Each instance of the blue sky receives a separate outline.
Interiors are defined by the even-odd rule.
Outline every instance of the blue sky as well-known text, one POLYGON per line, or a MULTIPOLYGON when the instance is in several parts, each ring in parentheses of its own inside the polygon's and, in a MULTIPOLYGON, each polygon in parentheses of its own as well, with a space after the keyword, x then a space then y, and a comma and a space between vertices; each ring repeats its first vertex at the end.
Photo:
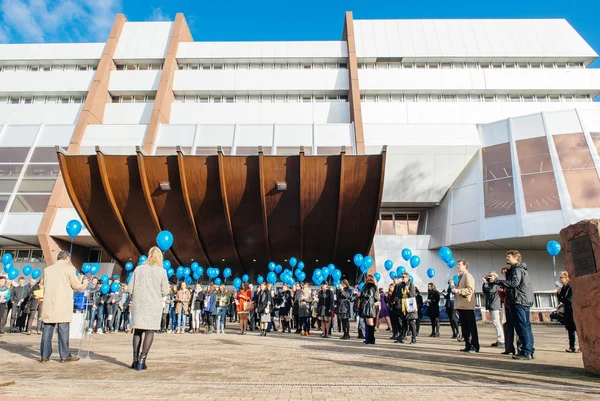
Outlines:
POLYGON ((116 12, 124 12, 129 21, 162 20, 173 20, 176 12, 183 12, 188 20, 194 39, 198 41, 233 40, 335 40, 341 38, 344 14, 348 10, 352 10, 356 19, 467 18, 566 18, 596 51, 600 54, 600 30, 597 25, 600 14, 600 0, 505 0, 501 1, 463 0, 452 1, 444 0, 415 1, 397 0, 344 1, 330 0, 291 2, 269 0, 256 2, 235 0, 226 1, 140 0, 0 0, 0 43, 47 42, 66 42, 105 41, 116 12))

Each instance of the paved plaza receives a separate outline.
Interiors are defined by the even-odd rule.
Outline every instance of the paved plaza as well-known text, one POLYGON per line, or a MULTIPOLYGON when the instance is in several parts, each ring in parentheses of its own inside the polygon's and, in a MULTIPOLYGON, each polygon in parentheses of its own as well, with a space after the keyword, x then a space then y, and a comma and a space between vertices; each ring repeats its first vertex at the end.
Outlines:
MULTIPOLYGON (((566 354, 567 335, 562 326, 535 325, 534 331, 536 338, 536 360, 520 362, 499 354, 500 350, 486 346, 494 341, 493 326, 485 324, 479 326, 482 346, 480 354, 459 353, 462 344, 450 339, 449 327, 443 325, 441 338, 428 338, 429 327, 424 325, 417 345, 391 343, 389 331, 378 332, 376 345, 367 346, 358 340, 343 341, 336 339, 338 333, 330 339, 321 339, 318 332, 308 338, 292 334, 273 333, 264 338, 250 332, 247 336, 236 335, 237 324, 230 324, 225 334, 217 335, 186 334, 178 335, 157 335, 148 360, 148 371, 139 372, 128 369, 131 359, 131 334, 93 335, 91 359, 75 363, 59 364, 56 348, 51 362, 39 364, 39 335, 6 334, 0 337, 0 359, 2 363, 0 394, 1 400, 222 400, 440 400, 496 399, 509 400, 541 399, 564 400, 600 400, 600 378, 584 374, 581 354, 566 354)), ((71 341, 71 346, 75 351, 79 341, 71 341)))

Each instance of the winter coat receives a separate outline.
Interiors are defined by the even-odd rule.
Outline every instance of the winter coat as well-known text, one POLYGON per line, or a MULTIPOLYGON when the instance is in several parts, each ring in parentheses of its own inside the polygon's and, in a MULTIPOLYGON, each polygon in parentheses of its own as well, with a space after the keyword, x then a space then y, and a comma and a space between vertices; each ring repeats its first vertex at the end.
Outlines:
POLYGON ((279 312, 280 316, 286 316, 290 313, 289 312, 292 307, 292 300, 291 291, 287 290, 288 291, 283 291, 280 295, 280 299, 279 303, 280 305, 279 312))
MULTIPOLYGON (((159 330, 161 322, 164 302, 162 298, 169 294, 169 284, 166 272, 163 266, 143 264, 136 268, 135 272, 131 276, 128 289, 131 295, 130 309, 132 318, 132 328, 136 329, 153 330, 159 330)), ((44 311, 46 305, 44 304, 44 311)))
POLYGON ((421 295, 416 293, 415 287, 413 282, 414 281, 410 280, 406 283, 399 283, 401 294, 403 299, 415 297, 417 302, 417 311, 415 312, 406 313, 405 306, 404 304, 400 312, 400 316, 405 319, 410 320, 417 320, 420 316, 421 311, 423 304, 421 295))
POLYGON ((432 319, 439 318, 439 309, 440 295, 438 291, 433 291, 433 290, 428 292, 428 299, 429 303, 427 311, 427 315, 432 319))
POLYGON ((273 310, 273 302, 270 290, 265 290, 259 292, 256 308, 257 313, 262 314, 268 313, 270 314, 273 310))
POLYGON ((38 281, 34 286, 28 299, 28 302, 26 308, 26 313, 29 313, 37 311, 41 303, 40 301, 41 299, 43 303, 43 287, 41 287, 38 281), (35 297, 33 292, 41 290, 42 292, 42 297, 40 298, 36 298, 36 295, 35 297))
POLYGON ((70 263, 64 260, 60 260, 48 267, 44 271, 44 307, 42 308, 41 319, 44 323, 69 323, 72 321, 74 297, 74 291, 81 292, 87 288, 87 282, 84 286, 76 275, 74 266, 70 263))
POLYGON ((189 314, 189 307, 191 299, 191 295, 190 290, 187 289, 183 290, 178 290, 176 297, 176 306, 175 313, 178 314, 180 313, 189 314))
POLYGON ((363 288, 360 296, 359 315, 364 318, 376 318, 375 308, 375 304, 378 299, 377 290, 377 286, 372 283, 367 283, 363 288))
POLYGON ((501 301, 498 292, 499 286, 489 285, 485 282, 482 287, 482 291, 486 296, 486 310, 491 311, 501 310, 501 301))
POLYGON ((5 286, 1 288, 0 289, 0 303, 4 304, 9 302, 11 298, 11 291, 9 286, 5 286))
POLYGON ((299 317, 311 317, 311 307, 312 297, 310 289, 304 289, 299 291, 300 295, 298 303, 299 307, 299 317))
POLYGON ((506 289, 506 306, 519 305, 530 307, 534 304, 534 295, 530 277, 525 263, 519 263, 512 266, 507 272, 507 276, 506 280, 497 280, 493 283, 506 289))
POLYGON ((333 292, 329 289, 325 291, 321 290, 318 292, 318 296, 317 313, 319 317, 331 317, 334 304, 333 297, 333 292))
POLYGON ((455 299, 455 310, 475 310, 475 281, 473 276, 466 270, 460 277, 458 286, 456 288, 458 292, 455 299))
POLYGON ((563 286, 558 294, 558 299, 564 306, 564 318, 562 322, 567 330, 575 330, 575 325, 573 313, 572 299, 573 295, 572 287, 568 284, 563 286))
POLYGON ((350 319, 351 315, 351 311, 354 295, 353 297, 353 292, 351 288, 342 288, 337 290, 338 315, 340 319, 350 319))
POLYGON ((452 294, 452 289, 453 287, 449 285, 444 296, 446 300, 445 307, 448 314, 449 315, 451 314, 447 311, 453 311, 454 307, 454 301, 455 297, 453 293, 452 294))

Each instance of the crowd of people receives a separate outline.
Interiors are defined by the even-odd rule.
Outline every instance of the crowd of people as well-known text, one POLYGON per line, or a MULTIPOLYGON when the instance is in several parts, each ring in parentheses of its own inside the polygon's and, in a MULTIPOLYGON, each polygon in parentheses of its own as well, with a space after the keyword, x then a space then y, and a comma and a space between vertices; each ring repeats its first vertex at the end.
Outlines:
MULTIPOLYGON (((447 288, 440 292, 433 283, 428 283, 426 299, 422 295, 407 272, 396 277, 386 290, 379 288, 373 275, 367 274, 363 285, 352 287, 346 278, 333 289, 324 281, 317 290, 306 283, 276 287, 263 281, 255 288, 253 284, 244 282, 238 290, 228 290, 225 285, 203 285, 199 283, 189 289, 184 281, 174 284, 169 282, 162 266, 162 252, 157 248, 152 248, 145 263, 137 268, 128 285, 115 276, 105 283, 97 278, 74 278, 70 274, 75 272, 67 255, 61 255, 60 267, 69 264, 69 284, 75 294, 71 302, 75 311, 86 314, 88 333, 130 332, 134 334, 133 368, 145 369, 147 355, 151 347, 155 332, 173 334, 224 333, 227 322, 239 322, 239 335, 245 335, 249 331, 258 331, 262 337, 272 332, 293 333, 309 337, 316 329, 322 338, 329 338, 336 329, 344 340, 350 339, 350 321, 357 321, 357 338, 368 344, 375 344, 375 336, 384 322, 394 342, 416 344, 423 316, 428 316, 431 326, 430 337, 440 337, 440 307, 441 299, 449 321, 453 339, 464 342, 463 352, 479 352, 480 348, 475 312, 475 279, 469 272, 469 262, 457 260, 458 284, 449 279, 447 288), (103 284, 108 284, 113 290, 109 292, 102 291, 103 284)), ((482 291, 486 299, 485 305, 496 331, 496 340, 491 347, 504 347, 503 353, 521 361, 535 358, 534 339, 529 318, 534 297, 527 267, 518 251, 508 251, 506 257, 507 267, 502 270, 503 279, 494 271, 482 278, 482 291)), ((31 336, 36 321, 35 330, 38 335, 44 323, 61 323, 44 320, 45 287, 43 277, 26 284, 24 277, 10 285, 5 277, 0 277, 0 333, 4 333, 7 316, 11 315, 9 332, 23 332, 31 336)), ((557 290, 562 320, 569 334, 569 352, 576 352, 576 330, 573 316, 572 293, 567 272, 561 272, 557 290)), ((42 340, 42 360, 48 355, 42 340)), ((71 358, 67 351, 61 352, 61 359, 71 358)), ((46 272, 54 272, 51 265, 46 272)))

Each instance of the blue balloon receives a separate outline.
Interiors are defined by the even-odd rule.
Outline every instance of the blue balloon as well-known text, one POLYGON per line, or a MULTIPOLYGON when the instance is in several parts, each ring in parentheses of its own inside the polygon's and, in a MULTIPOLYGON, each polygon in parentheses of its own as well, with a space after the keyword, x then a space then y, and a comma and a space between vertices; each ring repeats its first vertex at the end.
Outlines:
POLYGON ((390 260, 386 260, 384 264, 385 269, 388 271, 390 271, 393 267, 393 262, 390 260))
POLYGON ((88 274, 89 273, 91 269, 91 265, 88 263, 84 263, 82 266, 82 271, 84 274, 88 274))
POLYGON ((9 272, 14 266, 12 262, 10 262, 5 264, 4 263, 4 268, 5 272, 9 272))
POLYGON ((143 264, 147 259, 147 256, 145 255, 141 255, 139 259, 138 264, 139 265, 143 264))
POLYGON ((366 283, 362 282, 359 284, 359 289, 361 292, 363 288, 365 284, 366 283))
POLYGON ((163 266, 167 271, 170 267, 171 269, 171 262, 168 260, 164 260, 163 262, 163 266))
POLYGON ((448 268, 454 268, 452 267, 456 266, 456 262, 457 263, 455 259, 451 258, 447 263, 448 268))
POLYGON ((270 271, 274 271, 276 268, 276 264, 274 262, 270 262, 268 265, 269 272, 270 271))
POLYGON ((362 265, 364 257, 360 254, 356 254, 353 259, 354 263, 357 267, 360 267, 362 265))
POLYGON ((410 264, 412 268, 415 268, 419 266, 421 262, 420 257, 415 255, 410 258, 410 264))
POLYGON ((329 267, 323 267, 321 270, 322 274, 324 278, 328 278, 330 273, 330 271, 329 267))
POLYGON ((410 281, 414 282, 414 279, 412 275, 409 275, 409 277, 410 281))
POLYGON ((198 281, 199 280, 201 276, 197 273, 197 271, 195 271, 194 273, 193 271, 193 276, 194 280, 198 281))
POLYGON ((220 269, 218 268, 213 268, 213 273, 214 277, 218 277, 220 274, 220 269))
POLYGON ((305 274, 302 270, 299 275, 298 274, 297 278, 300 282, 304 282, 304 281, 306 278, 306 272, 305 274))
POLYGON ((182 279, 184 277, 183 272, 184 271, 177 271, 176 274, 176 278, 178 279, 182 279))
POLYGON ((364 258, 363 261, 362 265, 367 267, 367 269, 371 267, 373 264, 373 258, 369 256, 368 256, 364 258))
POLYGON ((342 272, 339 269, 335 269, 332 274, 332 276, 335 281, 339 281, 340 280, 342 276, 342 272))
POLYGON ((183 271, 184 267, 182 266, 178 266, 176 270, 176 272, 181 272, 183 275, 183 271))
POLYGON ((11 268, 8 272, 7 274, 9 279, 12 280, 13 280, 18 276, 19 272, 16 268, 11 268))
POLYGON ((184 277, 189 277, 191 273, 191 269, 187 267, 186 266, 183 270, 183 273, 184 277))
POLYGON ((561 246, 559 242, 552 240, 554 241, 549 241, 546 248, 548 253, 552 256, 554 257, 558 255, 559 254, 561 250, 561 246))
POLYGON ((293 258, 290 258, 289 263, 292 268, 296 266, 297 262, 297 259, 295 257, 291 257, 293 258))
POLYGON ((113 282, 111 286, 111 291, 113 292, 117 292, 120 288, 120 284, 116 282, 113 282))
POLYGON ((230 268, 225 268, 223 272, 223 277, 226 279, 231 276, 232 272, 230 268))
MULTIPOLYGON (((126 271, 130 272, 133 268, 134 267, 132 262, 127 262, 125 266, 126 271)), ((166 262, 168 262, 167 260, 166 262)))
POLYGON ((41 275, 41 270, 39 269, 34 269, 32 273, 32 278, 34 279, 38 279, 41 275))
POLYGON ((326 267, 328 267, 330 271, 330 273, 334 271, 332 270, 335 270, 335 266, 334 264, 330 264, 326 267))
POLYGON ((109 279, 109 276, 106 274, 105 274, 100 277, 102 278, 100 278, 103 283, 107 283, 109 279))
POLYGON ((32 267, 28 265, 25 265, 22 271, 24 276, 28 276, 32 271, 32 267))
POLYGON ((408 261, 410 260, 412 256, 412 252, 410 249, 406 248, 404 248, 401 253, 402 258, 406 261, 408 261))
POLYGON ((436 272, 435 271, 433 268, 429 268, 427 271, 427 275, 429 278, 433 278, 434 277, 436 272))
POLYGON ((275 284, 277 280, 277 277, 275 273, 274 272, 270 272, 267 276, 267 282, 273 284, 275 284))
POLYGON ((103 283, 105 284, 102 284, 101 289, 102 294, 107 294, 110 290, 110 288, 108 284, 107 283, 103 283))
POLYGON ((447 247, 442 247, 438 252, 439 257, 445 262, 447 263, 452 257, 452 251, 447 247))
POLYGON ((175 273, 174 269, 173 268, 169 268, 167 271, 167 274, 168 278, 172 277, 175 273))
POLYGON ((377 282, 379 282, 381 278, 381 276, 379 272, 375 272, 377 273, 374 273, 374 277, 377 282))
POLYGON ((314 277, 321 278, 323 277, 323 274, 321 269, 318 268, 314 270, 313 275, 314 277))
POLYGON ((275 271, 277 274, 281 273, 283 268, 282 267, 282 266, 278 264, 277 266, 276 264, 275 271))
POLYGON ((126 284, 130 285, 129 284, 133 275, 133 273, 129 273, 126 279, 126 284))
POLYGON ((200 266, 196 269, 196 273, 200 276, 202 276, 204 272, 203 268, 200 266))
POLYGON ((361 265, 360 269, 363 274, 366 274, 368 272, 369 268, 369 266, 368 268, 365 264, 361 265))
POLYGON ((191 265, 191 267, 192 271, 196 272, 196 271, 200 266, 197 262, 193 262, 191 265))
POLYGON ((93 263, 91 266, 90 273, 93 275, 97 274, 99 272, 100 268, 100 264, 98 263, 93 263))
POLYGON ((298 264, 298 269, 302 270, 305 266, 304 262, 300 261, 298 264))
POLYGON ((160 249, 164 252, 169 249, 172 245, 174 240, 172 235, 171 232, 164 230, 166 231, 162 231, 157 235, 156 240, 156 242, 160 249))
POLYGON ((389 275, 392 280, 396 278, 397 277, 397 273, 395 271, 391 271, 389 274, 389 275))
POLYGON ((13 258, 12 254, 8 253, 5 253, 2 257, 2 263, 5 265, 12 263, 13 258))
POLYGON ((192 278, 188 276, 187 278, 186 276, 184 280, 187 285, 191 285, 192 283, 192 278))
POLYGON ((66 231, 70 238, 74 239, 81 232, 82 228, 82 223, 77 220, 72 220, 68 222, 66 227, 66 231))
POLYGON ((260 274, 257 278, 257 283, 260 285, 263 281, 264 283, 264 279, 260 274))
POLYGON ((222 282, 220 278, 217 277, 214 281, 215 284, 217 285, 221 285, 221 281, 222 282))
POLYGON ((294 273, 294 276, 298 277, 299 273, 303 272, 299 269, 296 269, 294 273))
POLYGON ((244 282, 248 282, 249 280, 249 276, 246 274, 245 273, 242 277, 242 281, 244 282))
POLYGON ((458 275, 454 275, 453 277, 453 281, 456 286, 460 285, 459 284, 459 277, 458 275))
POLYGON ((233 280, 233 284, 236 290, 239 290, 242 284, 242 280, 240 278, 236 278, 233 280))
POLYGON ((406 272, 406 268, 403 266, 398 266, 396 270, 396 274, 397 276, 401 276, 402 274, 406 272))

